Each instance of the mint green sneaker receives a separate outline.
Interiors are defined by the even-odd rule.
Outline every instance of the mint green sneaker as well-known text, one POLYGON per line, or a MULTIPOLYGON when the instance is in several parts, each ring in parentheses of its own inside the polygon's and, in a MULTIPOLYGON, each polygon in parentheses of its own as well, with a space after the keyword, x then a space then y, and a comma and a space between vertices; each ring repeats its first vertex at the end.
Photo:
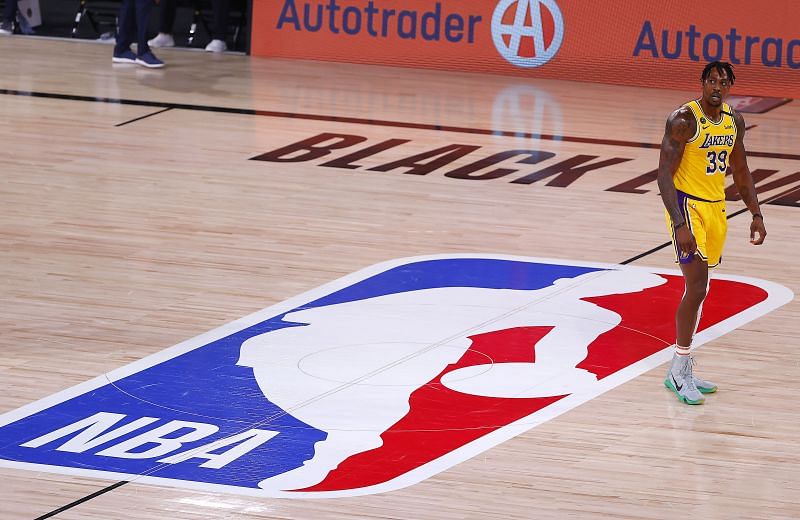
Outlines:
MULTIPOLYGON (((665 387, 673 391, 681 402, 691 405, 696 405, 703 404, 705 399, 695 383, 695 379, 692 373, 692 366, 693 362, 690 356, 679 356, 675 355, 672 363, 664 382, 665 387)), ((716 390, 716 386, 712 387, 716 390)))
POLYGON ((710 381, 704 380, 697 377, 693 375, 693 381, 695 385, 700 392, 704 394, 715 393, 719 387, 710 381))

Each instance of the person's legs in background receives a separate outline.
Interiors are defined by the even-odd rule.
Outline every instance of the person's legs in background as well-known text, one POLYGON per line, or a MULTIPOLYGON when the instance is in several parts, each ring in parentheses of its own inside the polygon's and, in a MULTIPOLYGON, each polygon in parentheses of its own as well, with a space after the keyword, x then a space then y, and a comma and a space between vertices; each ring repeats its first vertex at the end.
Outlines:
POLYGON ((118 20, 118 32, 112 60, 116 63, 134 63, 151 68, 162 68, 165 64, 151 52, 147 41, 147 31, 150 13, 152 5, 152 0, 122 0, 118 20), (135 36, 138 50, 135 54, 130 50, 135 36))
POLYGON ((147 33, 151 10, 153 5, 152 0, 136 0, 135 13, 136 11, 136 21, 137 55, 141 56, 151 51, 150 50, 147 39, 147 33))
POLYGON ((148 45, 147 34, 148 24, 152 6, 152 0, 136 0, 137 47, 137 52, 136 63, 149 68, 160 68, 164 66, 164 62, 159 59, 153 54, 148 45))
POLYGON ((223 52, 227 50, 227 46, 226 42, 228 29, 229 9, 230 4, 229 0, 212 0, 213 12, 212 40, 205 48, 206 51, 213 52, 223 52))
POLYGON ((134 2, 137 0, 122 0, 118 17, 118 28, 116 40, 114 48, 112 61, 115 63, 135 63, 136 55, 131 51, 130 47, 132 43, 132 36, 135 30, 135 16, 134 12, 135 8, 134 2))
POLYGON ((159 32, 157 36, 148 41, 150 47, 158 48, 161 47, 174 47, 175 43, 173 34, 177 8, 177 0, 161 0, 158 11, 159 13, 159 32))

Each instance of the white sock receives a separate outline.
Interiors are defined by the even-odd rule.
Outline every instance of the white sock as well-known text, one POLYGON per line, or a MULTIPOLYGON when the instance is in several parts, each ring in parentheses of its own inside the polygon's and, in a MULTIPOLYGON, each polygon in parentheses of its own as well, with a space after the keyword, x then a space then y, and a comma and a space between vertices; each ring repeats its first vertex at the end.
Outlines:
POLYGON ((687 362, 690 362, 690 347, 683 347, 677 344, 674 345, 675 349, 675 353, 672 364, 671 369, 676 375, 681 372, 687 362))
POLYGON ((683 347, 685 346, 681 346, 676 343, 675 345, 674 343, 675 351, 676 356, 687 357, 690 355, 691 347, 689 346, 683 347))

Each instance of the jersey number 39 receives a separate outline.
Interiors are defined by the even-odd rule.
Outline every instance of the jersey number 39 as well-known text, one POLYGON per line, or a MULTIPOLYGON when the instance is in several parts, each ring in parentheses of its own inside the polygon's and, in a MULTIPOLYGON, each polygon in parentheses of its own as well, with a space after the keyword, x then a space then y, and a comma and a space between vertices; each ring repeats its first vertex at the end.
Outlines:
POLYGON ((706 174, 710 176, 715 174, 717 171, 725 173, 727 166, 728 150, 724 150, 718 153, 714 151, 708 151, 707 153, 708 165, 706 169, 706 174))

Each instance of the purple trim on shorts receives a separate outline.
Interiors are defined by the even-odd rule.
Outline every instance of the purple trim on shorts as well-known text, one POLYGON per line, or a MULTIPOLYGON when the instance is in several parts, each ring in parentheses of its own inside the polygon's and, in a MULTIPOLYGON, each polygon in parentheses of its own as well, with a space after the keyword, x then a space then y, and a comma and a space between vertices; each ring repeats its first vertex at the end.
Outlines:
MULTIPOLYGON (((677 189, 676 191, 679 210, 691 232, 692 228, 687 209, 686 208, 688 199, 693 199, 693 197, 677 189)), ((687 256, 682 254, 678 247, 677 240, 673 240, 678 260, 680 264, 689 264, 694 260, 695 252, 687 256)))

